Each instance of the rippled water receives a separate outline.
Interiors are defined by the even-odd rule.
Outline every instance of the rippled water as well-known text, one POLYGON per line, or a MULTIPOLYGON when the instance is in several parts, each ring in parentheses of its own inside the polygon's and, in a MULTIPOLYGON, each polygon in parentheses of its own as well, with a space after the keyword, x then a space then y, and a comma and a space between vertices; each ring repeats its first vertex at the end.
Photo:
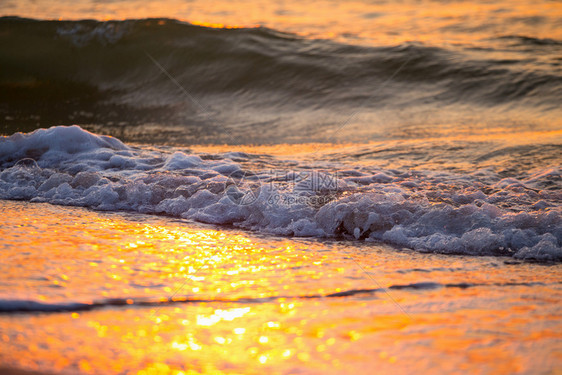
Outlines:
POLYGON ((79 124, 97 132, 119 136, 123 141, 175 144, 229 143, 234 144, 332 142, 425 137, 448 132, 472 133, 476 130, 503 127, 511 132, 560 129, 560 98, 562 94, 560 8, 556 2, 436 2, 431 1, 394 3, 364 1, 345 3, 329 1, 275 4, 267 1, 233 3, 207 2, 146 2, 118 1, 102 5, 84 0, 71 7, 63 2, 22 2, 0 6, 0 14, 32 17, 36 20, 7 17, 0 19, 0 60, 4 68, 0 74, 2 98, 0 129, 5 133, 63 124, 79 124))
POLYGON ((526 264, 488 257, 427 255, 380 245, 351 245, 347 242, 319 242, 311 240, 290 240, 136 214, 97 213, 85 210, 16 202, 2 202, 1 232, 4 239, 0 246, 5 261, 1 265, 0 321, 1 363, 6 366, 57 373, 176 373, 187 370, 204 373, 334 373, 377 370, 393 373, 475 371, 486 373, 547 373, 560 366, 561 342, 559 312, 561 293, 560 266, 526 264))
POLYGON ((562 7, 555 1, 483 1, 283 1, 48 1, 8 0, 0 4, 0 255, 0 373, 27 370, 43 373, 141 374, 228 373, 351 373, 377 370, 382 373, 555 373, 562 365, 560 310, 562 243, 562 130, 560 105, 562 96, 562 7))

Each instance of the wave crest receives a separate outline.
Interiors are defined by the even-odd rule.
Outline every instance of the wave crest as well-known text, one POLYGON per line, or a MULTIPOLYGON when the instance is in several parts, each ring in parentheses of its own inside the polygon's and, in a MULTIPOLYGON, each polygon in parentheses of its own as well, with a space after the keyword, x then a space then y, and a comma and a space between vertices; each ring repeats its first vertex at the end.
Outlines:
POLYGON ((366 47, 340 44, 326 40, 311 40, 265 28, 217 29, 197 26, 171 19, 150 19, 100 22, 91 20, 73 21, 41 21, 9 17, 0 18, 0 62, 3 67, 0 77, 0 101, 5 104, 0 112, 19 124, 106 124, 119 127, 153 123, 172 125, 186 124, 194 133, 220 131, 219 123, 236 124, 236 130, 243 131, 246 126, 260 126, 266 134, 279 132, 280 125, 297 124, 304 133, 310 121, 326 126, 340 121, 341 113, 387 109, 426 108, 428 103, 438 107, 465 105, 482 110, 524 105, 531 111, 557 111, 562 90, 562 78, 557 70, 530 69, 527 58, 506 60, 480 59, 468 53, 415 43, 386 47, 366 47))

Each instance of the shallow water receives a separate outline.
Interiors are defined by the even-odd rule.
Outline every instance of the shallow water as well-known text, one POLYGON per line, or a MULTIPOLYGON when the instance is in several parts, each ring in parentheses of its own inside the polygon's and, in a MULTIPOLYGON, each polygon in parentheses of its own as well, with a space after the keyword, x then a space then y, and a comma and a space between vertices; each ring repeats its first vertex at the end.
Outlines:
POLYGON ((562 7, 554 1, 345 1, 180 1, 8 0, 0 2, 0 255, 0 372, 28 369, 46 373, 353 373, 490 373, 552 374, 562 368, 560 301, 562 249, 562 69, 562 7))
POLYGON ((464 141, 459 140, 456 148, 440 140, 432 144, 445 149, 438 157, 425 156, 422 150, 430 148, 425 141, 407 144, 354 145, 348 148, 319 147, 300 145, 300 155, 296 157, 289 146, 282 154, 274 155, 267 152, 283 150, 280 146, 259 147, 263 153, 234 151, 224 152, 209 152, 170 147, 128 146, 115 138, 92 134, 76 126, 60 126, 0 138, 0 198, 88 207, 108 211, 126 210, 139 213, 160 214, 206 223, 228 225, 263 233, 300 237, 337 238, 355 241, 380 241, 424 252, 455 254, 512 256, 518 259, 545 261, 562 261, 562 219, 560 167, 555 163, 561 158, 556 152, 559 147, 546 148, 534 143, 508 147, 505 141, 497 144, 495 151, 480 156, 463 149, 464 141), (448 157, 447 150, 449 155, 464 151, 472 154, 472 162, 465 157, 448 157), (405 157, 396 162, 393 155, 402 151, 405 157), (525 163, 525 157, 531 157, 534 168, 525 163), (517 148, 523 151, 523 157, 517 158, 517 148))
POLYGON ((500 373, 551 373, 562 365, 560 309, 562 279, 559 265, 543 265, 514 262, 508 258, 451 256, 421 254, 380 244, 359 245, 336 241, 290 240, 157 217, 122 213, 100 213, 78 208, 2 201, 1 229, 2 243, 0 310, 0 360, 5 366, 56 373, 221 373, 336 373, 357 371, 454 373, 459 372, 500 373))

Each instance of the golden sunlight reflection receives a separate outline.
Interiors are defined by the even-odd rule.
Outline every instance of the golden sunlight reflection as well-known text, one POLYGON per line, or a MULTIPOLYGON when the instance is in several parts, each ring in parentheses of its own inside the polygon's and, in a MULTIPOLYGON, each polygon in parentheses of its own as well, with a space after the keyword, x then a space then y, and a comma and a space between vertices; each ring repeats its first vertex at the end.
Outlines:
MULTIPOLYGON (((429 143, 433 142, 448 143, 463 142, 486 143, 496 143, 507 146, 512 146, 532 144, 545 139, 554 142, 562 142, 562 129, 543 129, 514 131, 513 127, 485 127, 473 129, 460 129, 452 125, 435 128, 431 133, 422 134, 419 128, 419 137, 412 139, 383 140, 384 142, 371 141, 364 143, 364 147, 380 147, 386 145, 389 149, 402 144, 409 148, 413 147, 422 140, 429 143)), ((237 150, 248 153, 259 154, 265 153, 270 155, 300 157, 305 158, 311 154, 339 152, 345 154, 346 148, 352 149, 357 147, 357 143, 307 143, 305 144, 246 145, 237 146, 237 150)), ((229 152, 233 146, 226 145, 200 145, 192 146, 197 152, 214 154, 229 152)))
MULTIPOLYGON (((501 150, 519 149, 524 150, 526 146, 541 144, 548 145, 562 143, 562 130, 556 128, 556 124, 545 129, 538 128, 533 130, 523 129, 515 132, 513 128, 503 127, 490 127, 482 126, 479 130, 459 129, 453 125, 439 127, 430 132, 421 127, 414 127, 408 130, 404 129, 404 133, 417 134, 412 138, 406 137, 381 141, 371 141, 360 146, 352 143, 326 144, 290 144, 237 146, 241 152, 273 155, 291 160, 314 161, 336 160, 340 163, 354 165, 358 163, 365 166, 373 165, 379 168, 419 170, 444 170, 472 171, 476 168, 493 168, 500 172, 504 170, 513 171, 529 162, 542 162, 531 155, 529 160, 525 160, 525 155, 505 153, 501 150), (416 160, 403 156, 416 151, 422 156, 416 160), (428 148, 440 152, 427 153, 428 148)), ((203 153, 221 153, 228 152, 231 146, 223 145, 207 146, 201 145, 192 147, 195 151, 203 153)), ((545 153, 543 163, 562 163, 562 156, 553 157, 545 153)))
POLYGON ((37 204, 4 202, 0 230, 20 233, 25 228, 26 236, 12 235, 3 245, 4 254, 10 259, 10 266, 0 265, 3 299, 22 298, 50 303, 110 301, 115 297, 124 302, 118 306, 47 314, 16 314, 0 316, 0 360, 7 366, 51 372, 163 374, 270 373, 292 373, 301 370, 334 374, 375 368, 386 373, 411 373, 418 370, 475 371, 485 362, 496 373, 511 373, 536 367, 536 358, 560 363, 562 328, 559 317, 560 273, 547 271, 544 266, 527 264, 513 274, 511 266, 484 257, 461 258, 421 254, 370 245, 368 253, 358 245, 350 249, 347 244, 273 238, 150 217, 109 214, 37 204), (447 287, 424 289, 393 288, 386 294, 349 259, 350 255, 384 287, 427 281, 454 285, 460 282, 479 285, 471 288, 447 287), (494 285, 511 284, 509 295, 494 285), (350 295, 330 298, 329 294, 349 291, 350 295), (485 275, 478 271, 485 267, 489 270, 485 275), (26 252, 18 251, 25 242, 26 252))
POLYGON ((542 1, 508 0, 489 2, 472 2, 466 1, 448 2, 444 5, 442 1, 404 2, 397 3, 390 1, 356 1, 337 2, 329 0, 322 0, 311 2, 285 2, 281 3, 264 0, 249 2, 214 1, 197 0, 186 2, 182 0, 148 1, 133 0, 98 3, 94 2, 89 6, 68 6, 66 1, 47 1, 19 0, 8 9, 15 14, 34 18, 65 19, 95 18, 101 20, 114 20, 136 18, 174 18, 207 27, 224 28, 255 27, 259 25, 308 37, 335 39, 339 41, 364 44, 393 45, 411 41, 427 42, 436 45, 454 46, 460 43, 470 43, 475 40, 487 38, 491 35, 533 35, 540 38, 562 39, 562 30, 557 22, 562 16, 562 9, 557 2, 542 1), (525 21, 541 18, 541 24, 525 21))
POLYGON ((196 318, 196 324, 202 326, 211 326, 221 321, 222 320, 227 321, 231 321, 235 319, 243 316, 250 311, 249 307, 245 308, 238 308, 227 310, 221 310, 219 309, 215 310, 213 314, 209 316, 199 315, 196 318))
POLYGON ((189 0, 3 0, 0 4, 5 44, 14 43, 15 53, 0 53, 0 60, 15 69, 0 75, 14 102, 0 103, 0 130, 74 121, 99 134, 111 133, 129 146, 70 127, 3 138, 1 188, 9 192, 0 203, 0 374, 191 374, 406 374, 419 373, 562 374, 562 263, 533 263, 526 257, 559 256, 560 232, 559 198, 562 133, 558 104, 562 43, 562 6, 560 0, 403 0, 227 1, 189 0), (253 176, 250 184, 273 186, 253 204, 234 206, 227 198, 246 170, 253 176), (38 41, 39 29, 62 54, 42 47, 34 60, 23 40, 38 41), (304 171, 345 185, 334 188, 295 176, 304 171), (40 203, 45 201, 132 212, 106 212, 40 203), (302 204, 268 201, 273 196, 304 199, 302 204), (220 227, 181 219, 187 217, 231 224, 220 227), (75 149, 63 147, 64 139, 84 142, 75 149), (270 233, 321 236, 313 238, 275 236, 270 233), (217 145, 212 142, 246 143, 238 146, 217 145), (171 216, 144 215, 140 212, 165 213, 171 216), (136 20, 98 23, 92 20, 136 20), (302 143, 305 138, 327 143, 302 143))

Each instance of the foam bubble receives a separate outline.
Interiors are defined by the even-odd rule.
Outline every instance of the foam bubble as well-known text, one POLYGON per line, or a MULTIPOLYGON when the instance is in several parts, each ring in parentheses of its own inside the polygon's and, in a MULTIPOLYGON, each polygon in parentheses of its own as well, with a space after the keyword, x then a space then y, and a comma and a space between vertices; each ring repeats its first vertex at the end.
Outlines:
POLYGON ((0 138, 0 199, 20 199, 57 204, 83 206, 104 210, 122 210, 169 215, 208 223, 232 225, 247 229, 288 236, 337 237, 353 240, 381 241, 422 251, 456 254, 513 256, 519 259, 547 261, 562 261, 562 214, 560 189, 552 189, 553 181, 560 181, 560 169, 549 168, 520 179, 499 177, 491 171, 478 171, 470 175, 441 172, 386 170, 365 167, 361 170, 341 169, 326 162, 321 170, 305 163, 297 164, 294 170, 264 170, 262 156, 234 153, 200 156, 183 152, 128 147, 115 138, 95 135, 76 126, 66 127, 62 126, 0 138))

